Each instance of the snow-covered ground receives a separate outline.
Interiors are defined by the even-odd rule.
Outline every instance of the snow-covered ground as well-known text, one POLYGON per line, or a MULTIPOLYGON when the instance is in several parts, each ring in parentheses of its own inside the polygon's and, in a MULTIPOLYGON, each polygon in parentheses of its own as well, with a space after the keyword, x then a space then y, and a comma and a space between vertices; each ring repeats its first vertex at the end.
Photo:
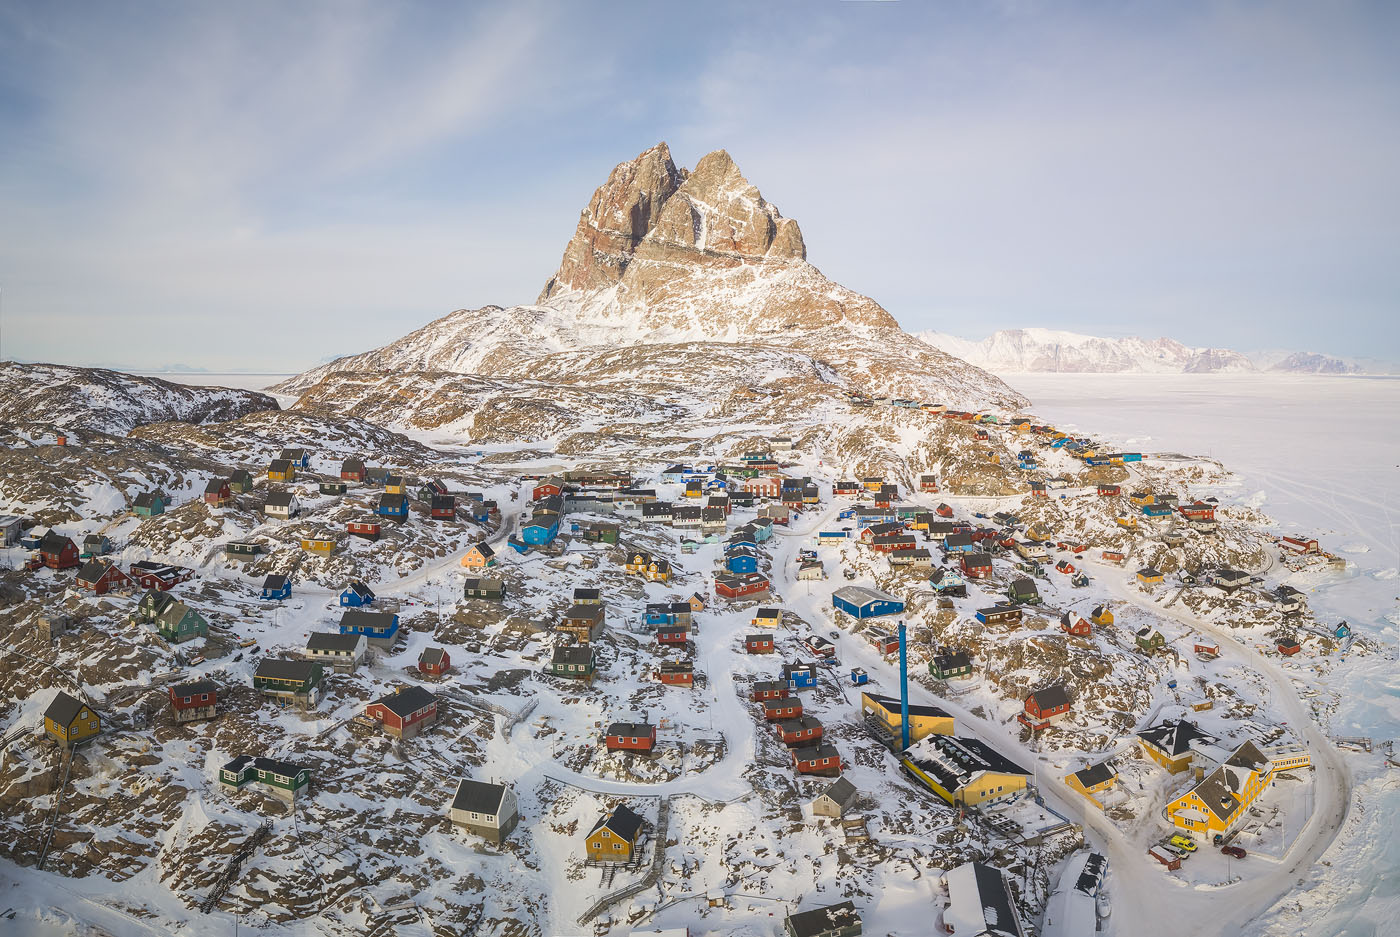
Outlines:
MULTIPOLYGON (((1284 533, 1311 533, 1349 561, 1346 576, 1295 583, 1309 593, 1309 603, 1322 620, 1344 619, 1390 649, 1344 669, 1345 684, 1320 688, 1337 697, 1328 732, 1334 736, 1365 736, 1380 740, 1400 738, 1400 680, 1395 659, 1400 623, 1395 581, 1400 563, 1400 379, 1379 377, 1300 377, 1251 375, 1007 374, 1008 383, 1033 400, 1033 412, 1068 431, 1090 431, 1135 450, 1211 455, 1240 478, 1239 497, 1271 515, 1284 533)), ((1251 927, 1256 933, 1352 937, 1386 933, 1400 915, 1400 895, 1395 884, 1400 868, 1400 839, 1392 835, 1400 803, 1400 770, 1385 771, 1378 755, 1347 755, 1356 788, 1345 829, 1300 890, 1251 927)))

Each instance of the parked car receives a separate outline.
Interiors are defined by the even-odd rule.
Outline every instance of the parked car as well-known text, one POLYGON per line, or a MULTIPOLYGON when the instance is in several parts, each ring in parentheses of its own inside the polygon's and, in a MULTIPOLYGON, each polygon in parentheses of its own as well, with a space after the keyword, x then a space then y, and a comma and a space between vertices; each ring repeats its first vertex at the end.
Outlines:
POLYGON ((1229 857, 1237 859, 1242 859, 1246 858, 1247 854, 1246 850, 1240 847, 1227 845, 1221 847, 1221 852, 1229 857))
POLYGON ((1194 852, 1198 848, 1195 842, 1188 837, 1181 834, 1173 834, 1169 840, 1170 844, 1176 846, 1189 852, 1194 852))

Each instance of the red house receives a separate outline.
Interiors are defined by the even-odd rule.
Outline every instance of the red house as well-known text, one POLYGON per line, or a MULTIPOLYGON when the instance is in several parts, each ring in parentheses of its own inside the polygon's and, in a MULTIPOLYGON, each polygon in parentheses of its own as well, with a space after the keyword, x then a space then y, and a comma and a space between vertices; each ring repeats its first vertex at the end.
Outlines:
POLYGON ((1070 709, 1070 701, 1064 686, 1058 684, 1032 692, 1025 700, 1023 713, 1017 716, 1020 722, 1035 730, 1044 729, 1068 713, 1070 709))
POLYGON ((803 714, 803 706, 801 701, 795 698, 786 698, 782 699, 769 699, 763 702, 765 720, 775 722, 800 718, 803 714))
POLYGON ((774 498, 779 496, 781 492, 781 478, 777 476, 767 476, 748 479, 744 482, 744 491, 760 497, 774 498))
POLYGON ((130 576, 141 588, 167 591, 176 585, 189 580, 193 577, 193 570, 188 568, 157 563, 150 561, 139 561, 130 566, 130 576))
POLYGON ((421 652, 418 664, 420 672, 429 675, 440 677, 451 671, 451 663, 449 655, 444 648, 428 647, 421 652))
POLYGON ((1041 481, 1035 481, 1031 483, 1031 495, 1034 497, 1038 497, 1042 498, 1047 497, 1047 491, 1045 483, 1041 481))
POLYGON ((936 475, 920 475, 920 488, 921 492, 936 493, 939 491, 936 475))
POLYGON ((70 538, 51 531, 45 535, 40 544, 38 551, 43 565, 51 569, 60 570, 75 568, 80 565, 79 549, 70 538))
POLYGON ((1215 506, 1206 502, 1196 501, 1190 504, 1179 507, 1179 512, 1189 520, 1214 520, 1215 506))
POLYGON ((905 532, 879 535, 872 537, 871 544, 876 552, 889 553, 899 550, 916 548, 916 540, 913 534, 905 532))
POLYGON ((1284 549, 1300 554, 1314 554, 1320 552, 1319 542, 1315 539, 1285 536, 1280 539, 1280 546, 1284 549))
POLYGON ((436 520, 453 520, 456 516, 455 496, 448 494, 434 494, 430 503, 430 518, 436 520))
POLYGON ((533 488, 532 495, 532 500, 538 501, 545 498, 562 494, 562 487, 557 478, 550 477, 541 481, 533 488))
POLYGON ((1060 623, 1061 629, 1066 633, 1077 636, 1086 637, 1092 635, 1092 627, 1088 620, 1073 612, 1067 612, 1062 615, 1060 623))
POLYGON ((834 495, 841 496, 852 496, 856 495, 862 490, 861 486, 858 482, 847 480, 842 480, 834 483, 833 490, 834 495))
POLYGON ((770 654, 775 652, 775 644, 772 634, 750 634, 745 637, 745 649, 747 654, 770 654))
POLYGON ((985 428, 980 428, 976 431, 975 438, 979 441, 988 441, 990 437, 988 432, 985 428))
POLYGON ((947 519, 953 517, 953 510, 947 503, 940 503, 935 509, 935 513, 940 517, 947 519))
POLYGON ((87 589, 99 596, 115 588, 132 585, 132 580, 115 565, 92 559, 82 566, 76 578, 76 583, 79 588, 87 589))
POLYGON ((347 522, 347 529, 350 534, 374 541, 378 539, 381 533, 381 525, 376 521, 366 520, 347 522))
POLYGON ((728 598, 738 598, 750 595, 765 593, 770 589, 770 583, 765 577, 757 573, 748 573, 740 575, 730 574, 716 577, 715 590, 718 595, 728 598))
POLYGON ((794 762, 799 773, 815 775, 834 776, 841 774, 842 766, 839 754, 833 746, 821 745, 819 746, 796 749, 793 753, 794 762))
POLYGON ((759 681, 754 684, 751 693, 752 701, 765 702, 772 700, 785 699, 789 697, 789 690, 785 681, 759 681))
POLYGON ((232 494, 231 487, 227 479, 213 479, 207 484, 203 494, 203 499, 206 503, 216 506, 223 506, 231 500, 232 494))
POLYGON ((608 751, 652 751, 656 742, 656 727, 643 723, 619 723, 611 723, 606 731, 605 742, 608 751))
POLYGON ((777 723, 778 733, 782 741, 789 746, 800 745, 807 746, 817 744, 823 735, 823 724, 813 716, 804 716, 799 719, 787 720, 777 723))
POLYGON ((657 640, 659 644, 668 646, 685 645, 688 641, 688 625, 678 623, 657 626, 656 631, 657 640))
POLYGON ((422 686, 412 685, 402 687, 385 697, 370 703, 366 707, 366 715, 381 724, 386 732, 400 738, 412 737, 437 720, 437 697, 422 686))
POLYGON ((168 687, 168 696, 177 724, 208 718, 212 718, 216 715, 217 699, 217 685, 211 680, 200 680, 168 687))
POLYGON ((987 554, 979 553, 963 553, 959 561, 960 569, 965 577, 981 579, 991 577, 993 570, 991 558, 987 554))
POLYGON ((364 482, 367 476, 366 468, 362 460, 352 457, 344 460, 340 470, 339 477, 344 481, 364 482))
POLYGON ((1120 486, 1112 484, 1098 484, 1096 490, 1097 497, 1110 497, 1120 495, 1121 491, 1120 486))
POLYGON ((655 673, 658 681, 666 685, 690 687, 694 686, 694 677, 693 664, 688 661, 679 661, 671 662, 667 661, 661 664, 655 673))

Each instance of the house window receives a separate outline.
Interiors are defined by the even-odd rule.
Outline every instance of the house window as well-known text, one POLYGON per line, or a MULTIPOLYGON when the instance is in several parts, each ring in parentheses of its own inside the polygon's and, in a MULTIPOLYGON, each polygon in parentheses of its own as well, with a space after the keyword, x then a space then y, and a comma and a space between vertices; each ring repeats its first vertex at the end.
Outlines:
POLYGON ((614 843, 613 846, 614 851, 621 851, 622 847, 621 843, 614 843))

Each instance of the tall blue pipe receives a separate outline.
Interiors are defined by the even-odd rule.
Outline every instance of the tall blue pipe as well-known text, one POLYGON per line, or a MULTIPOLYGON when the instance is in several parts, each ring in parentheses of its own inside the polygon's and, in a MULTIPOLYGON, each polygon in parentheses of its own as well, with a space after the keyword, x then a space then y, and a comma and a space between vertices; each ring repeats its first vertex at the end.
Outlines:
POLYGON ((907 669, 906 627, 905 622, 901 620, 898 627, 900 667, 901 714, 902 732, 902 746, 901 751, 906 750, 910 747, 910 726, 907 669))

